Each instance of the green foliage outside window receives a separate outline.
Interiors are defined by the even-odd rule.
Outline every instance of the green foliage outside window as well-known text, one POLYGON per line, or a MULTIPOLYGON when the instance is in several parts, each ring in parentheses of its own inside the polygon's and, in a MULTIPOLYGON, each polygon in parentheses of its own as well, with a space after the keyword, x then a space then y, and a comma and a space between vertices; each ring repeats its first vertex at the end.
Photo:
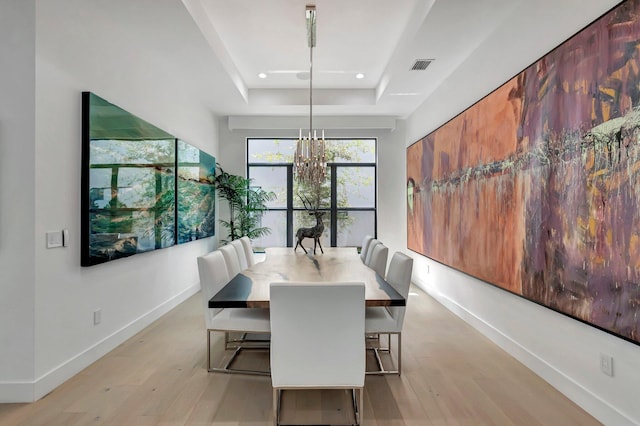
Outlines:
MULTIPOLYGON (((375 163, 375 139, 345 139, 343 140, 326 140, 326 163, 344 163, 348 164, 367 163, 375 163)), ((350 207, 348 201, 351 196, 358 193, 365 188, 371 188, 374 184, 374 177, 358 167, 340 167, 336 179, 337 200, 336 205, 338 210, 350 207)), ((329 209, 331 205, 331 199, 330 170, 328 169, 327 179, 319 188, 293 181, 294 207, 299 208, 304 208, 299 195, 307 196, 310 201, 321 209, 329 209)), ((251 161, 259 163, 291 163, 293 159, 293 152, 287 145, 292 144, 291 140, 276 140, 270 141, 272 150, 254 153, 251 161)), ((297 215, 300 225, 306 227, 315 225, 315 219, 306 214, 302 213, 297 215)), ((340 229, 347 229, 353 222, 353 217, 346 215, 339 215, 338 220, 340 229)), ((286 199, 286 186, 275 194, 276 199, 286 199)))

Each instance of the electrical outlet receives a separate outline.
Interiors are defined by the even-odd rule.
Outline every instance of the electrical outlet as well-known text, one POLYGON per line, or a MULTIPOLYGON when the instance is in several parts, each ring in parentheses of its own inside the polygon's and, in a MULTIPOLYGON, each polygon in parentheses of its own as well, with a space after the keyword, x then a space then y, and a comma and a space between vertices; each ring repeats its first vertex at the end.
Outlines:
POLYGON ((600 356, 600 369, 602 373, 611 377, 613 377, 613 357, 609 355, 601 353, 600 356))
POLYGON ((101 309, 98 309, 94 311, 93 316, 94 321, 94 325, 97 325, 101 323, 101 309))

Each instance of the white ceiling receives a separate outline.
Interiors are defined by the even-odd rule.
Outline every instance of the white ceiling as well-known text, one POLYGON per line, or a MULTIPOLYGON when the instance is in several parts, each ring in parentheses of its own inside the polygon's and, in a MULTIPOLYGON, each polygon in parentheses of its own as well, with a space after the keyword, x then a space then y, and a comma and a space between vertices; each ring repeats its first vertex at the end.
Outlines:
MULTIPOLYGON (((117 103, 119 90, 126 91, 133 84, 139 91, 150 90, 170 79, 173 92, 203 106, 218 116, 247 117, 275 121, 291 116, 302 118, 309 115, 308 80, 299 79, 297 73, 309 70, 304 0, 50 0, 37 3, 37 49, 44 63, 58 64, 80 82, 86 76, 105 76, 86 89, 108 92, 112 100, 117 103), (268 73, 268 79, 256 78, 259 72, 268 73)), ((550 50, 620 0, 315 0, 317 11, 317 46, 314 50, 313 116, 360 117, 373 121, 408 117, 422 105, 429 105, 430 114, 438 114, 436 103, 456 99, 459 104, 450 105, 451 110, 461 110, 469 105, 469 99, 478 99, 550 50), (415 59, 434 59, 426 71, 409 71, 415 59), (366 74, 363 80, 354 79, 357 72, 366 74)))
POLYGON ((309 49, 307 44, 305 4, 315 4, 317 11, 317 46, 313 52, 313 115, 367 115, 405 117, 412 113, 437 86, 460 65, 523 0, 316 0, 307 2, 296 0, 181 0, 222 67, 212 70, 211 78, 231 85, 235 90, 225 102, 225 115, 301 115, 309 113, 309 82, 298 75, 309 71, 309 49), (426 71, 410 71, 415 59, 434 59, 426 71), (266 79, 257 78, 260 71, 268 74, 266 79), (355 73, 363 73, 365 78, 357 80, 355 73), (222 70, 225 75, 215 75, 222 70))

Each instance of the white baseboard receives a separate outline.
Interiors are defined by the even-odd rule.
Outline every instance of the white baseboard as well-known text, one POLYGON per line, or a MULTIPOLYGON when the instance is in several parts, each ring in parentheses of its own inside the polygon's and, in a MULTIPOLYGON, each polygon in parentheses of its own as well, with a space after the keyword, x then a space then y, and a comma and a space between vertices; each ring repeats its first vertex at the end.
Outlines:
POLYGON ((153 309, 149 311, 95 344, 31 382, 0 382, 0 403, 32 402, 41 398, 128 339, 193 295, 200 290, 200 284, 196 283, 153 309))
POLYGON ((34 387, 33 382, 0 382, 0 403, 9 403, 30 402, 34 401, 33 392, 34 387))
POLYGON ((455 300, 417 281, 415 284, 426 292, 453 313, 468 323, 502 349, 511 355, 579 406, 605 425, 637 425, 634 421, 592 392, 535 354, 525 347, 459 304, 455 300))

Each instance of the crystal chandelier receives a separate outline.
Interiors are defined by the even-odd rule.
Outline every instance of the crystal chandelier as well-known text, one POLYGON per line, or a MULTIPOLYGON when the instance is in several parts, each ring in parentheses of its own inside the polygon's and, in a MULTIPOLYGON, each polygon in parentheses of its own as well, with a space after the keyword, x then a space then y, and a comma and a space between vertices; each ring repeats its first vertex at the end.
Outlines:
POLYGON ((312 118, 313 105, 312 101, 313 59, 313 49, 316 44, 316 12, 315 5, 306 5, 306 18, 308 45, 310 49, 309 96, 310 101, 309 116, 309 129, 308 136, 303 137, 301 128, 296 145, 296 149, 294 159, 294 175, 298 182, 311 185, 318 186, 325 180, 327 167, 325 153, 324 129, 321 134, 321 138, 318 138, 316 131, 313 127, 312 118))

